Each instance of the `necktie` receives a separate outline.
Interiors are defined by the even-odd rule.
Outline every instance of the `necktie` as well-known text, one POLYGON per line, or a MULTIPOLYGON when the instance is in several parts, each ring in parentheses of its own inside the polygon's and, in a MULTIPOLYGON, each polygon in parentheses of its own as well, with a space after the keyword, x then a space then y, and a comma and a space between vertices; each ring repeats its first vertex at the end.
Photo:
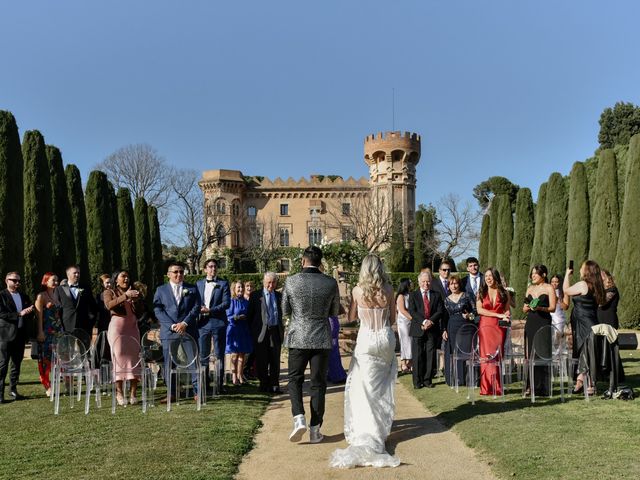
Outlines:
POLYGON ((474 295, 477 295, 478 285, 478 278, 477 276, 472 278, 472 287, 474 295))
POLYGON ((425 319, 429 319, 430 317, 430 303, 427 292, 426 290, 423 295, 424 311, 425 315, 425 319))
POLYGON ((443 282, 445 293, 448 296, 450 293, 448 285, 448 280, 445 279, 443 282))
POLYGON ((179 304, 180 302, 181 295, 180 294, 180 285, 175 285, 174 288, 174 296, 176 300, 176 303, 179 304))

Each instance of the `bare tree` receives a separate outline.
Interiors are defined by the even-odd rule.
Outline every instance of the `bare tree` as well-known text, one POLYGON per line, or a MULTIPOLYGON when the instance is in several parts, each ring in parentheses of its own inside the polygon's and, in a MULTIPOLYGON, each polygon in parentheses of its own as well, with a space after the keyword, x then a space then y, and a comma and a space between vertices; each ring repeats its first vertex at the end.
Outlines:
POLYGON ((280 245, 280 234, 278 222, 271 215, 269 218, 258 220, 253 217, 247 218, 242 228, 248 240, 246 250, 252 260, 254 261, 260 272, 266 271, 270 262, 276 259, 277 253, 277 249, 280 245))
POLYGON ((167 206, 172 192, 171 179, 176 176, 174 171, 152 146, 145 144, 131 144, 118 149, 103 160, 96 168, 106 173, 109 180, 117 190, 122 187, 128 188, 135 198, 143 197, 149 204, 158 208, 161 224, 166 225, 169 214, 167 206))
POLYGON ((439 221, 436 225, 436 234, 430 246, 442 259, 459 257, 465 254, 475 246, 479 239, 478 223, 482 212, 473 208, 469 201, 463 203, 459 195, 451 193, 441 198, 436 205, 436 214, 439 221))
POLYGON ((385 196, 377 194, 373 191, 365 196, 358 196, 351 199, 347 210, 342 210, 342 203, 346 203, 342 199, 328 209, 329 219, 328 226, 339 231, 348 230, 348 236, 351 240, 362 246, 369 252, 376 252, 390 242, 393 226, 393 216, 385 196))

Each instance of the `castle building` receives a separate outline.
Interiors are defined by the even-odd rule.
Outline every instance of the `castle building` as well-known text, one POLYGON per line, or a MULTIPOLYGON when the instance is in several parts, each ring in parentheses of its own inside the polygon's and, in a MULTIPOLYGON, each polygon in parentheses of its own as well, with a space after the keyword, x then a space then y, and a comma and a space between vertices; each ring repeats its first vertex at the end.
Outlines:
MULTIPOLYGON (((421 137, 411 132, 386 132, 368 136, 364 140, 364 160, 369 169, 369 178, 364 177, 356 180, 351 177, 345 180, 340 175, 311 175, 309 179, 270 179, 258 176, 247 176, 239 170, 205 170, 199 184, 204 194, 206 233, 213 241, 205 254, 214 256, 219 249, 256 247, 268 249, 287 246, 302 247, 329 242, 347 241, 366 237, 375 246, 377 238, 390 223, 393 211, 401 212, 406 242, 411 245, 415 211, 416 167, 421 155, 421 137)), ((283 270, 288 270, 289 262, 284 258, 281 265, 283 270)))

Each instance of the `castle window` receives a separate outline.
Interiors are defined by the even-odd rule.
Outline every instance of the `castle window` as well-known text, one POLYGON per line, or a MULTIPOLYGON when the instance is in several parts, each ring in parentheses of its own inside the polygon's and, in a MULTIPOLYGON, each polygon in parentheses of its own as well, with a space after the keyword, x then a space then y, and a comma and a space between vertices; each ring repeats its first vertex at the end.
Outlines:
POLYGON ((223 202, 225 201, 218 201, 216 204, 216 212, 219 214, 225 214, 226 212, 226 204, 223 202))
POLYGON ((309 244, 312 245, 318 245, 321 243, 322 239, 322 229, 319 227, 312 227, 310 228, 309 229, 309 244))
POLYGON ((249 206, 247 209, 247 214, 249 217, 253 217, 255 220, 255 218, 257 214, 257 210, 255 206, 249 206))
POLYGON ((262 228, 260 227, 254 226, 250 231, 252 246, 261 248, 263 245, 263 241, 262 228))
POLYGON ((317 208, 315 207, 310 209, 310 214, 312 222, 313 221, 318 221, 320 217, 320 208, 317 208))
POLYGON ((234 216, 238 216, 239 215, 240 207, 238 203, 236 202, 235 201, 232 205, 232 213, 234 216))
POLYGON ((289 246, 289 237, 290 237, 288 228, 281 228, 280 231, 280 246, 286 247, 289 246))
POLYGON ((280 262, 281 271, 286 272, 288 272, 290 269, 290 260, 288 259, 281 259, 280 262))
POLYGON ((342 203, 342 214, 346 216, 349 216, 350 214, 350 210, 351 204, 349 203, 342 203))
POLYGON ((349 226, 343 226, 341 231, 342 235, 342 241, 345 242, 349 242, 353 240, 354 239, 354 235, 353 228, 349 226))
POLYGON ((288 208, 288 204, 280 204, 280 215, 283 216, 288 216, 289 214, 288 208))
POLYGON ((216 236, 217 246, 222 247, 226 246, 226 235, 227 235, 225 227, 222 225, 218 225, 216 228, 216 236))

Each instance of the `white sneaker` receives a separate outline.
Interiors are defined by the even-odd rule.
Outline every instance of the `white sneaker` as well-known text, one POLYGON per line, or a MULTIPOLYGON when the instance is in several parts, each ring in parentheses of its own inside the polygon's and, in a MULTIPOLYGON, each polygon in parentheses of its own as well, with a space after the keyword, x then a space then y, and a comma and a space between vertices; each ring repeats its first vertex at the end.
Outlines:
POLYGON ((307 430, 307 426, 305 416, 302 414, 294 416, 293 420, 294 424, 293 429, 288 439, 292 442, 299 442, 304 434, 307 430))
POLYGON ((320 432, 320 425, 316 425, 318 426, 312 426, 309 428, 310 434, 310 443, 319 443, 323 440, 323 436, 320 432))

